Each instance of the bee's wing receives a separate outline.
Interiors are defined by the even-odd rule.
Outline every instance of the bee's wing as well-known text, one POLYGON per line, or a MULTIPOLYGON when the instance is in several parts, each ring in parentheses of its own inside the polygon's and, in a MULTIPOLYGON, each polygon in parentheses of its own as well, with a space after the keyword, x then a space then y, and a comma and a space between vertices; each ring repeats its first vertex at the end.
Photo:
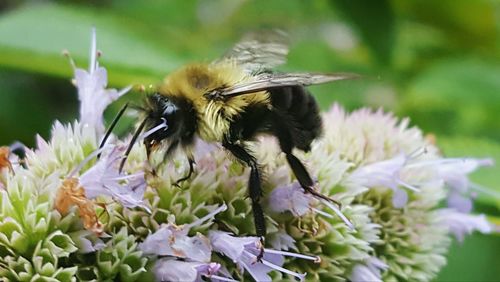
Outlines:
POLYGON ((267 90, 275 88, 294 86, 306 86, 316 84, 321 84, 341 80, 360 78, 359 75, 348 73, 269 73, 263 73, 253 77, 256 78, 251 81, 238 84, 228 87, 220 89, 217 89, 215 94, 226 97, 230 97, 267 90))
POLYGON ((267 69, 273 68, 286 62, 286 57, 288 53, 288 38, 285 32, 278 30, 271 30, 263 32, 255 33, 250 33, 243 37, 243 39, 226 52, 222 57, 212 63, 219 63, 225 61, 230 60, 241 66, 246 71, 249 73, 255 73, 267 69))

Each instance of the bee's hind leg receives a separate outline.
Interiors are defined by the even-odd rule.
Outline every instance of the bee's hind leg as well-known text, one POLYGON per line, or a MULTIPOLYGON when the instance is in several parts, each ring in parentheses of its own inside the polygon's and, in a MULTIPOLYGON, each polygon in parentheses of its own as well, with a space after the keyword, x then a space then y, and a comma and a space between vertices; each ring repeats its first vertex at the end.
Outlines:
POLYGON ((286 154, 286 158, 289 165, 294 174, 301 186, 305 192, 309 193, 315 197, 331 202, 335 204, 341 208, 341 203, 327 196, 322 194, 314 189, 315 185, 313 180, 305 167, 299 159, 294 155, 293 156, 292 150, 294 147, 292 135, 286 122, 283 122, 284 119, 279 117, 278 114, 274 120, 275 124, 274 128, 274 132, 279 142, 281 150, 286 154))
POLYGON ((341 209, 341 203, 327 196, 320 193, 314 189, 314 182, 304 166, 297 157, 290 153, 285 152, 287 160, 293 172, 303 189, 308 193, 318 198, 335 203, 341 209))

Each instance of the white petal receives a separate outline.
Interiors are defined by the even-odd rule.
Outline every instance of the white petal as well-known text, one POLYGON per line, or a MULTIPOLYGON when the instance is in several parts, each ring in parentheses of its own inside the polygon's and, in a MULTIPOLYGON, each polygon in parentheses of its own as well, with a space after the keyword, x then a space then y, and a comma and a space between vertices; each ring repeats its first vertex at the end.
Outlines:
POLYGON ((391 159, 377 162, 362 166, 353 171, 349 177, 349 179, 355 183, 359 183, 364 186, 369 187, 387 187, 392 188, 397 187, 399 178, 399 174, 401 170, 405 164, 406 158, 404 154, 400 154, 395 157, 391 159))
POLYGON ((483 214, 479 215, 472 215, 464 213, 459 212, 451 209, 445 209, 437 211, 437 222, 448 228, 449 232, 453 234, 458 239, 456 240, 462 241, 465 235, 471 234, 474 231, 478 231, 482 233, 489 233, 492 231, 492 227, 483 214))
POLYGON ((408 194, 405 190, 397 188, 393 190, 393 194, 392 203, 394 207, 399 209, 404 207, 408 201, 408 194))
POLYGON ((172 232, 168 227, 164 226, 154 233, 147 236, 143 243, 139 244, 139 249, 147 255, 161 255, 159 256, 173 255, 173 251, 170 245, 168 239, 172 237, 172 232))
POLYGON ((375 273, 369 268, 366 265, 362 264, 358 264, 353 267, 353 269, 350 278, 351 281, 356 282, 382 282, 381 278, 380 273, 375 273))
POLYGON ((154 271, 157 281, 177 281, 194 282, 198 277, 198 272, 196 267, 202 264, 202 263, 180 261, 172 259, 161 259, 156 262, 154 267, 154 271))
POLYGON ((247 263, 249 264, 244 263, 243 266, 255 280, 256 281, 264 281, 262 282, 272 281, 269 275, 266 274, 270 271, 271 271, 271 268, 264 266, 261 264, 253 264, 247 263))
POLYGON ((177 257, 187 258, 191 260, 202 262, 210 262, 212 248, 211 248, 209 240, 202 234, 198 234, 194 237, 182 236, 175 236, 175 243, 171 245, 175 255, 179 256, 177 257))
POLYGON ((447 201, 448 207, 452 208, 460 212, 465 213, 469 213, 472 211, 473 205, 472 199, 468 197, 463 196, 459 193, 456 191, 450 191, 447 201))
POLYGON ((236 237, 232 236, 225 232, 212 230, 209 233, 209 238, 211 242, 213 249, 217 252, 221 253, 230 258, 236 263, 242 255, 245 249, 245 245, 252 244, 258 245, 260 240, 256 237, 236 237))
POLYGON ((386 269, 389 267, 383 262, 375 257, 371 257, 363 262, 359 263, 354 266, 350 275, 350 280, 354 282, 381 281, 381 271, 386 269))
POLYGON ((145 254, 165 256, 173 256, 201 262, 209 262, 210 260, 212 248, 211 248, 209 240, 203 235, 199 234, 193 237, 187 236, 187 232, 175 226, 169 224, 163 226, 157 231, 146 238, 144 242, 140 244, 140 248, 145 254))
POLYGON ((305 214, 310 211, 310 206, 313 199, 310 195, 306 195, 303 191, 297 181, 289 185, 283 186, 277 188, 272 191, 269 197, 270 204, 269 205, 271 210, 275 212, 282 212, 289 211, 296 216, 301 216, 305 214))

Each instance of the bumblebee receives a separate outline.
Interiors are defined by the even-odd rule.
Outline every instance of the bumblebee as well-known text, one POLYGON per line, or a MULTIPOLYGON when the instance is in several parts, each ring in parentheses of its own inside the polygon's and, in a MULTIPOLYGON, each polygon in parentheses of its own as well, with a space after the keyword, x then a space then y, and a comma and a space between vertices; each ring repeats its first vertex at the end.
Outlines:
MULTIPOLYGON (((356 75, 337 73, 326 74, 314 73, 283 73, 272 71, 274 67, 284 63, 288 51, 286 35, 277 31, 267 33, 252 34, 245 37, 221 58, 211 63, 201 63, 187 65, 167 76, 153 94, 148 95, 141 110, 144 116, 132 139, 121 165, 121 169, 134 143, 142 131, 155 131, 144 138, 148 159, 151 152, 159 147, 165 148, 165 160, 175 150, 179 148, 185 153, 189 162, 189 173, 177 182, 187 180, 193 172, 195 161, 190 149, 197 137, 209 142, 218 142, 237 159, 250 168, 248 191, 251 200, 256 233, 262 240, 266 234, 264 214, 260 203, 262 196, 262 179, 258 161, 247 146, 247 142, 254 140, 256 136, 267 133, 276 137, 292 171, 305 192, 321 198, 331 200, 314 189, 315 183, 303 164, 292 152, 294 148, 308 152, 311 148, 311 143, 322 134, 322 121, 317 102, 305 86, 324 83, 338 80, 354 78, 356 75), (164 123, 168 126, 161 130, 153 130, 164 123)), ((117 117, 110 129, 114 126, 117 117)))

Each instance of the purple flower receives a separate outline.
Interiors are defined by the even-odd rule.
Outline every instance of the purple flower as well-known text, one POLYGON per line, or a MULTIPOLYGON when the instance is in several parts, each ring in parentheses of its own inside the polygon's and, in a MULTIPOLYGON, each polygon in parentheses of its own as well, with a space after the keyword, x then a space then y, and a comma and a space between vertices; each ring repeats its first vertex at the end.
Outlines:
POLYGON ((175 281, 198 282, 204 281, 204 277, 219 281, 237 281, 232 279, 215 275, 215 274, 219 272, 221 265, 217 263, 205 263, 199 262, 181 261, 170 258, 166 258, 157 261, 154 267, 154 271, 157 281, 175 281))
POLYGON ((444 182, 448 186, 449 190, 447 202, 449 207, 453 208, 461 212, 467 213, 471 211, 473 205, 470 197, 469 188, 478 188, 478 190, 483 191, 479 186, 470 182, 468 175, 469 174, 482 166, 490 166, 494 163, 492 159, 459 158, 444 158, 435 160, 416 162, 408 165, 409 168, 420 167, 425 166, 431 168, 434 173, 433 178, 444 182))
POLYGON ((353 268, 349 278, 354 282, 365 282, 369 281, 374 282, 382 281, 381 278, 381 271, 388 269, 388 265, 383 262, 375 257, 371 257, 360 263, 356 264, 353 268))
POLYGON ((270 203, 269 207, 272 211, 277 212, 282 212, 289 211, 295 216, 299 217, 304 215, 312 209, 314 198, 310 195, 305 194, 300 186, 299 182, 294 182, 288 185, 277 187, 271 192, 269 197, 270 203))
MULTIPOLYGON (((143 200, 144 193, 147 185, 144 176, 144 172, 128 175, 123 175, 119 173, 118 168, 121 159, 126 148, 122 146, 115 146, 109 154, 105 155, 93 165, 93 166, 80 176, 80 185, 84 188, 87 199, 95 198, 102 195, 109 196, 120 202, 124 206, 130 208, 139 206, 149 211, 143 200)), ((102 150, 98 150, 86 158, 75 171, 77 171, 102 150)))
POLYGON ((290 256, 315 261, 319 261, 319 258, 300 254, 283 251, 279 251, 270 249, 264 249, 264 255, 261 261, 257 261, 257 257, 261 250, 262 246, 258 237, 235 237, 225 232, 213 230, 209 232, 209 236, 213 249, 217 252, 221 253, 234 261, 240 269, 248 271, 253 278, 257 281, 271 281, 271 277, 267 274, 271 271, 276 270, 291 275, 303 281, 306 275, 291 271, 282 267, 284 260, 284 256, 290 256))
POLYGON ((398 187, 402 186, 412 191, 419 192, 419 189, 401 180, 400 174, 407 161, 405 154, 399 154, 394 158, 369 164, 358 168, 351 173, 346 181, 347 184, 352 183, 370 188, 377 187, 387 187, 393 190, 394 193, 393 198, 393 206, 397 208, 401 208, 408 202, 408 196, 406 191, 398 187))
POLYGON ((455 236, 458 241, 463 241, 464 236, 470 234, 474 231, 478 231, 482 233, 489 233, 492 231, 492 227, 483 214, 479 215, 472 215, 465 213, 460 212, 452 209, 442 209, 442 210, 437 211, 436 221, 446 227, 449 231, 451 233, 455 236))
POLYGON ((171 223, 164 225, 157 231, 146 238, 144 242, 140 244, 139 248, 147 255, 172 256, 206 263, 210 262, 212 248, 208 239, 203 235, 199 233, 192 237, 188 236, 188 233, 191 228, 202 224, 206 221, 212 218, 217 214, 227 209, 227 205, 222 205, 204 217, 192 223, 180 226, 177 226, 171 223))
POLYGON ((463 159, 443 159, 436 167, 438 175, 447 185, 450 189, 447 200, 448 206, 462 212, 467 213, 472 211, 473 204, 468 191, 469 186, 474 188, 467 175, 482 166, 489 166, 493 165, 493 159, 483 159, 465 158, 463 159))
POLYGON ((269 205, 272 211, 277 212, 282 212, 289 211, 294 215, 300 217, 310 211, 313 211, 327 217, 332 218, 333 216, 314 207, 315 203, 319 201, 334 211, 346 224, 350 229, 355 230, 354 226, 342 213, 335 205, 323 199, 318 199, 311 195, 305 193, 298 182, 294 182, 294 183, 274 189, 271 193, 269 199, 270 203, 269 205))
POLYGON ((118 91, 115 89, 106 89, 107 85, 107 72, 105 68, 99 66, 97 59, 96 34, 95 28, 92 31, 90 61, 88 71, 75 67, 73 61, 71 61, 74 71, 74 81, 78 90, 78 97, 80 101, 80 120, 82 124, 86 124, 95 129, 100 134, 104 133, 103 113, 107 106, 129 91, 131 88, 130 86, 118 91))
POLYGON ((187 236, 188 230, 187 230, 172 224, 168 224, 161 227, 159 230, 152 234, 150 234, 140 246, 140 249, 147 255, 172 256, 188 259, 201 262, 209 262, 210 260, 212 248, 211 248, 210 243, 206 237, 199 233, 192 237, 187 236))
POLYGON ((437 173, 445 182, 449 186, 453 189, 461 192, 465 192, 469 186, 470 183, 467 175, 476 170, 482 166, 492 166, 494 163, 492 159, 458 158, 449 158, 447 159, 442 159, 437 161, 436 164, 437 173))

